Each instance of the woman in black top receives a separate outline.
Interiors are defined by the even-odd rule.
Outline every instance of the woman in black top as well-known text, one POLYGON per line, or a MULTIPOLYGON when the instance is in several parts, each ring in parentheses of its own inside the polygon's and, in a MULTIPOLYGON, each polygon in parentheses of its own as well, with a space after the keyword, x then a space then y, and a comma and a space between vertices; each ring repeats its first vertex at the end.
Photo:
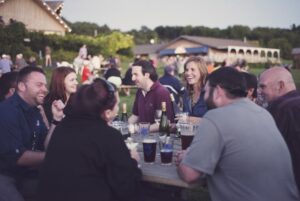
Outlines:
POLYGON ((41 169, 38 197, 40 201, 81 201, 85 200, 90 201, 133 201, 139 199, 141 172, 137 165, 137 161, 131 158, 130 153, 125 144, 120 132, 107 124, 116 116, 118 109, 119 97, 113 86, 105 80, 97 79, 94 83, 82 86, 71 98, 65 111, 66 117, 59 123, 54 132, 48 147, 44 163, 41 169))
POLYGON ((66 105, 71 95, 77 91, 77 84, 78 86, 77 76, 75 70, 69 67, 59 67, 54 70, 51 79, 50 87, 49 88, 49 92, 45 99, 43 106, 48 122, 52 123, 50 122, 54 119, 53 118, 51 107, 52 103, 56 100, 61 100, 66 105))

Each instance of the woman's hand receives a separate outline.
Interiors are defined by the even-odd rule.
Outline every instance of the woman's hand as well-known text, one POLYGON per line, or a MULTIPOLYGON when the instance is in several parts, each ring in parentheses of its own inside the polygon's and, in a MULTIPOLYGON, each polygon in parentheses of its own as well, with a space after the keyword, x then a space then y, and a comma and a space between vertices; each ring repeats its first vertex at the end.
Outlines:
POLYGON ((52 109, 53 119, 56 121, 61 121, 64 117, 65 116, 63 112, 63 110, 65 106, 65 104, 60 100, 57 100, 53 101, 51 109, 52 109))
POLYGON ((130 150, 131 157, 137 161, 137 163, 140 159, 140 157, 136 149, 131 149, 133 150, 130 150))

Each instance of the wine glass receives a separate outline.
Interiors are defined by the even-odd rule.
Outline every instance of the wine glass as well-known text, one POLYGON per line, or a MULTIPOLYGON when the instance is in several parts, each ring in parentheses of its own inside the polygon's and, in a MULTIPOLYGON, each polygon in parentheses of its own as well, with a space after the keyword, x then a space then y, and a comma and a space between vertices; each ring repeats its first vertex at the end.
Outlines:
POLYGON ((162 110, 156 110, 155 113, 155 120, 156 124, 159 124, 161 118, 162 112, 162 110))

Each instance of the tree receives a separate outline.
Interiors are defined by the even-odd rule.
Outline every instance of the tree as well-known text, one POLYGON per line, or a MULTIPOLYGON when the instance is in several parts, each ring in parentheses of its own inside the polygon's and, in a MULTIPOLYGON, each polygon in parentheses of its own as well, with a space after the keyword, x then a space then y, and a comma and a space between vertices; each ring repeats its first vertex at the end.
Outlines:
POLYGON ((99 35, 103 35, 111 33, 111 32, 110 28, 106 25, 100 26, 99 25, 95 23, 83 22, 74 22, 76 23, 71 23, 70 26, 72 30, 72 34, 86 35, 89 36, 95 36, 95 30, 99 35))
POLYGON ((277 48, 281 50, 281 56, 286 59, 291 59, 291 54, 292 46, 289 41, 285 38, 273 38, 275 39, 271 39, 268 43, 268 47, 273 48, 277 48))

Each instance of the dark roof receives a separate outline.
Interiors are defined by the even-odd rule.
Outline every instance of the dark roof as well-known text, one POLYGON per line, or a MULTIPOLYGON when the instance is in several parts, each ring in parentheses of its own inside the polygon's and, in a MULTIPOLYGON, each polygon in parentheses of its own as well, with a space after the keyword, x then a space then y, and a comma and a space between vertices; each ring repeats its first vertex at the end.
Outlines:
POLYGON ((160 48, 166 44, 147 44, 145 45, 136 45, 133 49, 134 54, 137 55, 141 55, 148 54, 157 53, 159 49, 162 49, 160 48))
POLYGON ((300 54, 300 48, 293 48, 292 51, 293 56, 295 54, 300 54))
MULTIPOLYGON (((181 53, 185 54, 207 54, 208 52, 208 47, 206 46, 198 46, 200 47, 188 48, 184 48, 184 52, 181 53)), ((176 49, 164 49, 159 52, 159 56, 173 55, 176 54, 176 49)))
POLYGON ((49 6, 52 10, 56 12, 58 8, 59 9, 63 4, 63 1, 45 1, 49 6))
POLYGON ((251 47, 256 47, 256 46, 240 40, 224 39, 208 37, 190 36, 184 35, 175 39, 166 45, 169 45, 178 41, 179 40, 183 39, 203 45, 213 48, 220 49, 225 49, 229 47, 227 46, 232 46, 251 47))

